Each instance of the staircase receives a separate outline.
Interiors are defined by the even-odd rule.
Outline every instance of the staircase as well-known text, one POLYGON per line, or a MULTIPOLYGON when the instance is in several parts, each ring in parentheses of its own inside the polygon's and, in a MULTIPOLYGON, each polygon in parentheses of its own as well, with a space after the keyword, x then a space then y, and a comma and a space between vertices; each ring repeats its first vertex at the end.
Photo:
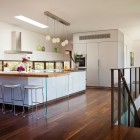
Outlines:
POLYGON ((140 127, 140 106, 139 101, 140 103, 140 98, 139 93, 140 95, 140 82, 139 84, 140 78, 140 67, 134 67, 132 68, 113 69, 111 69, 111 122, 112 126, 115 125, 120 125, 134 127, 140 127))

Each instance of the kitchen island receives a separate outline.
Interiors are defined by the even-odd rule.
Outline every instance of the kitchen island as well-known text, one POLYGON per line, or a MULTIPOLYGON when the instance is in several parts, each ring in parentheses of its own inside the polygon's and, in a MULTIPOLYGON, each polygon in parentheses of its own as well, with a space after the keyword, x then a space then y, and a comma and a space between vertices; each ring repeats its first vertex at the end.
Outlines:
MULTIPOLYGON (((0 72, 0 83, 5 84, 21 84, 21 86, 30 85, 41 85, 45 88, 43 90, 45 99, 47 99, 44 101, 51 101, 57 99, 62 98, 68 95, 74 94, 78 92, 83 91, 86 89, 86 72, 84 71, 69 71, 53 72, 49 72, 43 71, 45 72, 41 72, 37 71, 39 72, 0 72)), ((28 90, 28 96, 26 96, 25 101, 27 104, 31 105, 31 100, 30 93, 28 90)), ((5 95, 5 101, 9 101, 9 91, 7 91, 5 95)), ((40 95, 39 93, 37 97, 39 102, 43 102, 42 101, 41 93, 40 95)), ((15 104, 20 106, 23 103, 17 102, 15 104)), ((16 91, 16 96, 18 99, 18 91, 16 91)), ((40 91, 39 91, 40 93, 42 92, 40 91)))

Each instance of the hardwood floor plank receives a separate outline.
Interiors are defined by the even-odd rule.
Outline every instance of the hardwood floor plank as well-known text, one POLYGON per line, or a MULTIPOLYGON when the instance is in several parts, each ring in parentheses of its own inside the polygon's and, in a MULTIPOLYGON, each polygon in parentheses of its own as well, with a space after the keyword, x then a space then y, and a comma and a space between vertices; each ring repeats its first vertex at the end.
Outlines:
MULTIPOLYGON (((125 139, 129 140, 130 138, 140 139, 140 129, 136 128, 129 128, 120 126, 111 128, 111 108, 110 104, 111 104, 110 90, 106 89, 87 89, 86 93, 75 97, 70 98, 69 103, 69 111, 68 108, 68 101, 63 101, 59 103, 51 105, 48 110, 49 119, 42 119, 37 121, 30 116, 24 118, 20 116, 15 117, 12 113, 8 113, 4 115, 0 114, 0 140, 57 140, 113 140, 117 140, 121 139, 125 140, 125 139), (134 133, 137 136, 133 136, 134 133)), ((43 109, 38 110, 38 115, 42 115, 43 109)))

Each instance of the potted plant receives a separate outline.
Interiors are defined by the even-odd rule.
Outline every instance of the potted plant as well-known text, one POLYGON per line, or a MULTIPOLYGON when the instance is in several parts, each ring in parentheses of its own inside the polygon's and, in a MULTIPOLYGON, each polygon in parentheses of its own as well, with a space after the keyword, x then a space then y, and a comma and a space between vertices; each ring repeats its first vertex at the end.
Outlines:
POLYGON ((80 60, 82 56, 83 55, 81 55, 74 53, 73 58, 71 55, 71 59, 74 63, 74 69, 77 70, 78 70, 80 60))

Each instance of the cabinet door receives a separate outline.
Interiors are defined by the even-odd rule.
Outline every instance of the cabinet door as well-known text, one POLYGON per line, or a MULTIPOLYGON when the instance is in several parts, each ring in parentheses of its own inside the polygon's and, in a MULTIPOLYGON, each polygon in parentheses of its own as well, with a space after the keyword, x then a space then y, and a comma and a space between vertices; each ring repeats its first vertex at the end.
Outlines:
POLYGON ((81 91, 86 89, 86 72, 84 70, 83 72, 79 72, 79 90, 81 91))
POLYGON ((73 92, 73 79, 72 81, 73 77, 72 73, 70 73, 69 77, 68 75, 69 81, 68 85, 69 83, 69 94, 72 94, 73 92))
POLYGON ((52 78, 47 78, 47 88, 46 86, 47 90, 47 101, 49 101, 57 98, 56 93, 57 89, 56 91, 56 81, 55 77, 50 77, 52 78))
POLYGON ((99 43, 99 86, 108 87, 112 86, 111 85, 111 73, 110 69, 112 68, 116 68, 117 66, 117 54, 118 56, 117 42, 101 42, 103 43, 99 43))
POLYGON ((56 94, 57 98, 58 98, 62 97, 66 95, 66 85, 67 87, 66 82, 66 76, 62 76, 58 77, 55 77, 56 83, 56 90, 57 96, 56 94))
POLYGON ((73 87, 72 85, 73 89, 73 93, 80 91, 79 84, 80 84, 79 81, 79 72, 73 72, 72 75, 72 81, 73 87))
POLYGON ((98 86, 99 82, 98 81, 98 73, 99 75, 98 70, 98 43, 88 43, 87 46, 87 86, 98 86))
POLYGON ((81 54, 87 54, 87 51, 86 44, 79 44, 77 43, 73 45, 74 53, 81 54))

